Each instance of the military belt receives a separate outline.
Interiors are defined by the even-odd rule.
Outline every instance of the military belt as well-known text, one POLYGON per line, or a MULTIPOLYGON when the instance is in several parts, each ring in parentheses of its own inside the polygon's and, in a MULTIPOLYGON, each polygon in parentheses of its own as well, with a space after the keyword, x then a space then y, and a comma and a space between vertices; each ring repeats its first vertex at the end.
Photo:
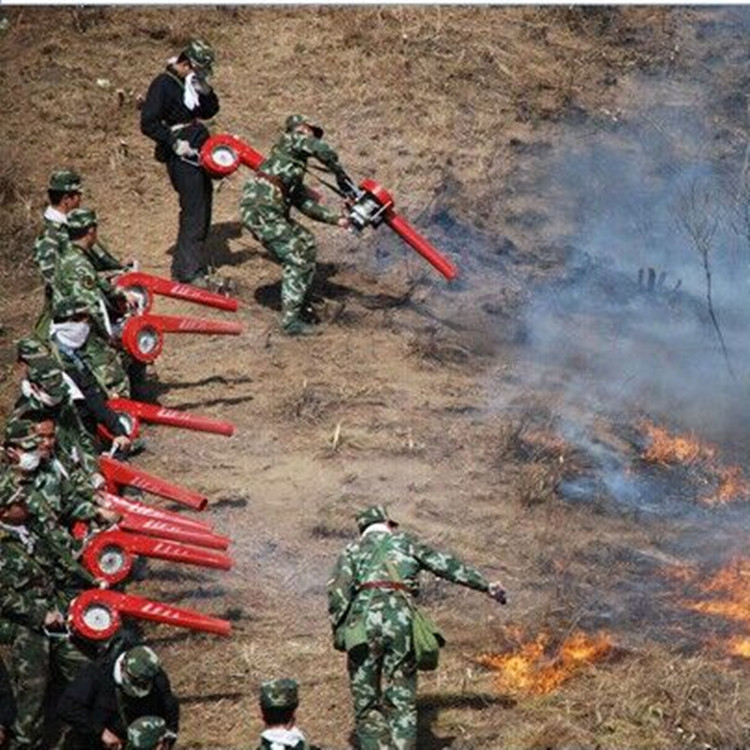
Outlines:
POLYGON ((282 180, 278 176, 267 173, 261 171, 257 171, 256 174, 257 177, 269 183, 280 190, 284 198, 286 198, 287 190, 282 180))
POLYGON ((374 589, 410 591, 410 589, 405 583, 387 580, 381 580, 361 583, 358 589, 363 590, 374 589))

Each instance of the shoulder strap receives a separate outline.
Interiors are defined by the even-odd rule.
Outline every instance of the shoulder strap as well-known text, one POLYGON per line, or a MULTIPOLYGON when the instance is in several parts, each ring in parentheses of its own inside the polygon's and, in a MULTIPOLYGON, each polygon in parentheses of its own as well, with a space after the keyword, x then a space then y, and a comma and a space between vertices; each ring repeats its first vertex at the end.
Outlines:
MULTIPOLYGON (((395 567, 391 561, 386 561, 385 566, 391 579, 395 583, 403 583, 402 579, 398 574, 395 567)), ((415 607, 411 597, 404 590, 399 588, 400 589, 395 589, 402 597, 412 611, 414 611, 415 607)))
POLYGON ((390 538, 390 534, 385 534, 383 539, 373 555, 363 575, 358 575, 358 584, 362 583, 374 569, 382 563, 385 559, 388 542, 390 538))

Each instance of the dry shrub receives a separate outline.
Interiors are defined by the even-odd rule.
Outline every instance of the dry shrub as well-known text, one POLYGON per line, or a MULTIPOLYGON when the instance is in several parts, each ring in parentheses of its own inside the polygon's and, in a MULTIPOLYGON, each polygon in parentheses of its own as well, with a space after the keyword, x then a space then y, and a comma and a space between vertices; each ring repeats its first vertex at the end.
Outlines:
POLYGON ((317 424, 332 411, 342 403, 342 395, 329 387, 321 384, 311 384, 305 381, 299 394, 289 399, 282 406, 283 412, 295 419, 311 424, 317 424))
POLYGON ((525 507, 529 507, 546 503, 555 497, 556 489, 561 478, 561 469, 559 464, 539 461, 521 467, 517 481, 517 492, 520 503, 525 507))
POLYGON ((449 341, 439 335, 436 328, 430 327, 426 331, 418 333, 407 343, 408 356, 414 356, 427 363, 434 363, 442 365, 451 364, 463 364, 470 360, 471 354, 466 348, 454 342, 449 341))
POLYGON ((497 433, 496 446, 495 450, 496 454, 496 463, 501 466, 504 462, 519 458, 523 452, 523 442, 522 435, 528 423, 525 419, 519 420, 510 420, 502 424, 497 433))

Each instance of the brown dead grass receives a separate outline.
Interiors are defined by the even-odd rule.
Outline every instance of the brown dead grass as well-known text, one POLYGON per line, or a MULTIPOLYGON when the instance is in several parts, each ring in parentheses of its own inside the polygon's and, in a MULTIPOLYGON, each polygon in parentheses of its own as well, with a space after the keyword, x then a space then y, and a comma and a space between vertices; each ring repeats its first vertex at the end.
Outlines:
MULTIPOLYGON (((410 220, 437 206, 473 227, 508 239, 518 250, 511 273, 489 273, 448 297, 440 285, 430 298, 408 293, 424 269, 406 253, 379 254, 374 240, 353 238, 316 226, 323 258, 337 260, 340 308, 315 344, 285 341, 273 334, 276 313, 255 303, 253 291, 278 280, 278 269, 263 260, 254 242, 235 233, 241 177, 226 180, 217 195, 215 220, 227 230, 223 271, 238 285, 248 332, 237 340, 192 338, 168 343, 169 351, 156 366, 167 404, 234 420, 239 432, 230 440, 164 430, 153 430, 140 465, 226 500, 209 512, 219 531, 232 535, 235 568, 225 575, 183 573, 139 583, 137 592, 234 617, 234 635, 229 641, 150 630, 184 701, 182 747, 248 747, 259 727, 254 698, 261 679, 280 674, 296 675, 303 687, 300 721, 316 742, 343 747, 351 722, 343 664, 330 648, 322 586, 335 556, 352 533, 354 510, 372 502, 388 503, 401 523, 505 581, 511 600, 505 611, 475 593, 436 583, 426 586, 428 604, 450 638, 440 671, 422 678, 420 748, 661 747, 746 744, 740 732, 750 713, 746 676, 734 667, 673 653, 671 647, 624 643, 622 660, 593 667, 544 699, 518 700, 497 694, 472 657, 497 643, 507 623, 564 629, 594 612, 619 548, 646 546, 649 535, 626 521, 565 506, 553 494, 564 450, 545 440, 554 406, 533 398, 514 369, 516 348, 488 332, 498 325, 512 330, 527 281, 553 274, 561 258, 535 249, 565 233, 569 219, 536 196, 504 190, 515 169, 535 167, 531 154, 552 149, 563 129, 606 122, 617 99, 617 80, 635 70, 672 64, 677 22, 668 8, 358 7, 9 9, 11 28, 0 41, 0 76, 7 141, 14 145, 0 172, 0 210, 11 207, 1 232, 11 232, 12 252, 0 255, 0 318, 7 329, 0 365, 12 359, 10 339, 28 332, 40 303, 39 291, 24 293, 32 274, 22 260, 44 199, 43 186, 52 167, 74 164, 86 177, 86 201, 100 212, 103 233, 117 253, 138 256, 148 271, 165 274, 176 215, 176 200, 137 125, 137 101, 164 59, 199 29, 220 53, 215 82, 224 103, 215 127, 242 135, 260 149, 268 148, 287 114, 300 110, 321 119, 353 175, 375 177, 396 194, 398 207, 410 220), (590 566, 591 547, 603 548, 600 565, 590 566)), ((15 397, 14 381, 0 383, 2 404, 15 397)), ((457 247, 460 261, 470 260, 467 248, 457 247)))

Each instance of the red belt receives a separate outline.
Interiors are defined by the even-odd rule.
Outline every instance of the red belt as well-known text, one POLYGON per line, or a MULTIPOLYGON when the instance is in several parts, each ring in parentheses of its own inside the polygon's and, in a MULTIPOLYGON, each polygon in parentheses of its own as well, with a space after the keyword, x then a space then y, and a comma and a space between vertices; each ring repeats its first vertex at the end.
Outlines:
POLYGON ((409 587, 404 583, 384 580, 385 581, 373 581, 360 584, 359 589, 361 590, 374 589, 395 590, 410 591, 409 587))
POLYGON ((261 171, 257 171, 256 176, 268 182, 280 190, 283 196, 286 196, 286 189, 282 180, 278 176, 269 174, 261 171))

